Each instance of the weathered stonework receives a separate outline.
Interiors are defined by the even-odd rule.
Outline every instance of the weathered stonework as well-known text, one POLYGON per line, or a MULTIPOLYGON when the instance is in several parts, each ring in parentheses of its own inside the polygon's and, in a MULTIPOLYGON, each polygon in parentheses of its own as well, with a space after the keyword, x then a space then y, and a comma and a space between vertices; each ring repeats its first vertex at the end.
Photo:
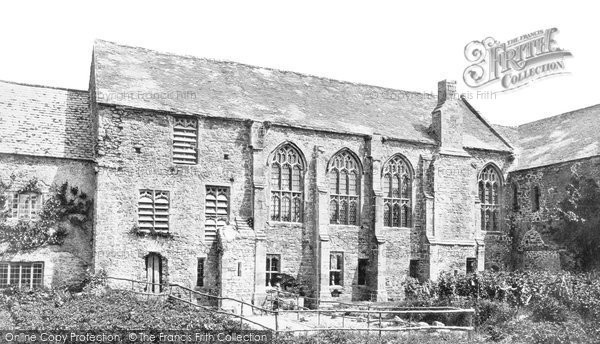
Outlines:
MULTIPOLYGON (((87 265, 106 270, 110 276, 145 281, 150 277, 148 258, 158 256, 159 280, 263 305, 267 299, 266 255, 281 255, 278 274, 295 284, 311 305, 316 300, 402 300, 406 278, 411 274, 420 279, 435 279, 442 273, 467 273, 467 262, 475 262, 475 269, 560 268, 559 253, 545 234, 552 221, 552 209, 564 196, 564 186, 573 171, 598 178, 598 158, 519 170, 517 150, 464 99, 457 96, 454 82, 439 82, 437 100, 422 95, 230 63, 179 57, 100 41, 94 52, 89 92, 50 89, 0 83, 0 178, 7 178, 12 170, 21 173, 17 184, 36 176, 45 186, 66 181, 94 197, 93 222, 89 233, 70 232, 66 244, 0 257, 1 261, 45 261, 45 286, 79 281, 87 265), (296 222, 272 221, 272 157, 282 144, 295 148, 304 167, 299 180, 303 220, 296 222), (360 171, 357 197, 359 222, 352 224, 330 224, 330 161, 341 150, 354 156, 360 171), (390 225, 384 221, 384 205, 391 200, 383 178, 385 165, 396 156, 403 160, 410 176, 410 193, 400 200, 409 205, 407 225, 390 225), (168 233, 139 233, 139 190, 168 191, 168 233), (478 178, 488 165, 498 171, 498 225, 495 231, 483 231, 478 178), (195 150, 197 163, 185 165, 174 162, 174 122, 181 117, 197 121, 195 150), (216 242, 206 241, 207 187, 227 188, 227 224, 219 228, 216 242), (330 253, 342 253, 341 285, 332 285, 330 253), (187 98, 141 97, 146 92, 178 92, 188 90, 187 98), (542 191, 539 211, 531 211, 531 186, 536 185, 542 191), (198 284, 198 263, 204 259, 202 286, 198 284), (364 260, 365 274, 359 284, 359 260, 364 260), (513 185, 517 186, 518 209, 513 206, 513 185), (122 73, 133 67, 140 73, 122 73), (19 98, 14 107, 12 97, 19 98)), ((240 312, 235 303, 224 301, 220 306, 240 312)))

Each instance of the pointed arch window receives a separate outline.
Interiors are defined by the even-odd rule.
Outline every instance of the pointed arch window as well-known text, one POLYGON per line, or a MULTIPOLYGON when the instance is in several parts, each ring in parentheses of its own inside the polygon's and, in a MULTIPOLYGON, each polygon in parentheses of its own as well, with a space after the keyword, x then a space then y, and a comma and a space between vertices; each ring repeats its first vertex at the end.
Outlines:
POLYGON ((333 156, 329 163, 328 172, 330 200, 330 224, 359 225, 359 202, 361 179, 361 169, 358 160, 353 153, 346 149, 344 149, 333 156))
POLYGON ((481 204, 481 231, 500 231, 500 199, 502 192, 502 180, 497 168, 493 165, 488 165, 480 172, 478 180, 479 197, 481 204))
POLYGON ((271 160, 271 220, 286 222, 302 222, 303 214, 303 186, 304 161, 299 151, 292 144, 285 144, 275 151, 271 160))
POLYGON ((412 168, 406 159, 399 154, 394 156, 384 164, 382 173, 382 177, 384 200, 384 226, 389 227, 412 227, 412 221, 411 216, 412 214, 412 206, 411 202, 412 196, 412 183, 413 179, 412 172, 412 168))

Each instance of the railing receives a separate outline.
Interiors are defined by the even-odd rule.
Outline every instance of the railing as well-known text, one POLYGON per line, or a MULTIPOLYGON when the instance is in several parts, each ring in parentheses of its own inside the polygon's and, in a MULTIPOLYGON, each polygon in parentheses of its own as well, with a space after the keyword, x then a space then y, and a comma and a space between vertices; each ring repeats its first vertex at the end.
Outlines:
MULTIPOLYGON (((305 333, 325 331, 353 331, 378 332, 380 338, 383 332, 394 332, 436 330, 466 331, 470 340, 474 330, 473 321, 474 309, 462 309, 451 307, 400 307, 367 305, 367 309, 352 308, 348 309, 310 309, 298 306, 299 295, 291 294, 296 296, 296 306, 291 309, 282 309, 274 310, 254 305, 248 302, 232 298, 208 294, 174 283, 167 285, 115 277, 107 277, 107 279, 126 282, 131 284, 131 292, 146 295, 164 296, 202 309, 212 313, 235 317, 239 319, 241 327, 245 321, 275 333, 305 333), (387 328, 383 327, 383 314, 391 315, 436 314, 468 314, 468 326, 418 326, 387 328), (289 330, 285 329, 279 329, 279 321, 280 313, 296 313, 298 320, 301 314, 317 314, 317 327, 313 328, 289 330), (229 301, 239 304, 240 314, 212 308, 195 302, 199 297, 208 298, 216 301, 220 307, 222 301, 229 301), (261 314, 274 316, 275 329, 269 327, 244 316, 244 306, 250 309, 253 313, 257 311, 261 314), (331 315, 335 313, 341 313, 342 327, 321 327, 321 315, 331 315), (349 314, 366 314, 366 328, 345 327, 345 319, 360 318, 355 316, 345 315, 349 314), (162 291, 158 294, 146 292, 148 285, 158 285, 162 291), (145 285, 143 292, 135 291, 135 285, 145 285), (376 323, 378 327, 371 327, 372 322, 376 323), (387 308, 395 308, 396 310, 385 310, 387 308), (182 295, 187 295, 187 301, 182 295), (405 310, 397 310, 398 308, 405 310)), ((318 304, 327 303, 356 307, 356 304, 333 301, 317 300, 318 304)), ((276 301, 283 302, 279 294, 283 292, 276 292, 276 301)))
MULTIPOLYGON (((473 321, 474 309, 463 309, 449 306, 427 307, 407 307, 366 305, 366 310, 361 308, 356 304, 330 300, 321 300, 309 297, 302 297, 305 299, 311 299, 316 300, 317 305, 317 309, 309 309, 305 307, 299 307, 299 295, 293 293, 280 291, 272 291, 276 296, 271 302, 276 301, 278 306, 280 306, 279 312, 284 313, 296 313, 296 317, 299 321, 300 314, 316 314, 317 318, 317 326, 321 326, 321 315, 327 315, 340 314, 342 324, 342 328, 328 327, 323 328, 319 327, 309 329, 297 330, 281 330, 278 332, 293 332, 330 331, 339 331, 346 330, 359 332, 364 331, 368 333, 372 331, 378 331, 381 338, 382 332, 435 330, 466 331, 470 339, 474 330, 473 321), (416 327, 383 328, 384 321, 383 314, 390 315, 436 314, 468 314, 468 326, 438 326, 416 327), (349 328, 345 326, 345 319, 357 319, 361 317, 346 314, 366 315, 367 328, 349 328), (323 309, 319 306, 324 303, 353 307, 351 308, 323 309), (285 300, 280 296, 284 294, 287 299, 296 298, 296 304, 291 303, 291 306, 285 307, 285 300), (371 328, 372 318, 377 323, 377 327, 371 328)), ((389 322, 386 318, 385 322, 389 322)))
POLYGON ((156 283, 116 277, 107 277, 105 279, 126 282, 131 284, 131 289, 123 289, 131 292, 148 296, 167 297, 202 309, 215 314, 220 314, 228 316, 232 316, 240 319, 240 326, 243 326, 244 321, 258 326, 266 330, 273 331, 273 329, 243 316, 244 305, 253 310, 258 310, 267 314, 274 314, 275 318, 275 332, 278 332, 278 312, 266 309, 241 300, 239 300, 227 297, 222 297, 201 292, 176 284, 169 284, 167 285, 156 283), (240 304, 240 315, 234 313, 212 308, 195 302, 193 295, 216 300, 219 302, 223 300, 227 300, 237 302, 240 304), (179 288, 185 291, 189 296, 189 301, 175 295, 181 295, 181 293, 173 295, 173 288, 179 288), (155 286, 159 286, 159 290, 167 289, 168 292, 162 291, 159 293, 150 293, 145 291, 149 285, 155 286), (137 285, 145 285, 143 292, 137 291, 135 287, 137 285))

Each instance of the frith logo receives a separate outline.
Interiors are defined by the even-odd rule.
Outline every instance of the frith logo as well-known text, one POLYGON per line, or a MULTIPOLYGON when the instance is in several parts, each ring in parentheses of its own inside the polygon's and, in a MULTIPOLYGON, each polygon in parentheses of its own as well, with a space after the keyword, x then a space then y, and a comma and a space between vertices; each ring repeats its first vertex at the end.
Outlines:
POLYGON ((532 81, 540 79, 548 76, 566 73, 565 69, 564 58, 572 56, 570 52, 559 48, 553 36, 559 31, 555 28, 544 29, 512 39, 504 43, 500 43, 490 36, 482 41, 473 41, 465 46, 465 56, 471 64, 465 70, 463 76, 464 81, 469 87, 476 88, 497 84, 501 85, 500 91, 504 91, 517 88, 525 85, 532 81))

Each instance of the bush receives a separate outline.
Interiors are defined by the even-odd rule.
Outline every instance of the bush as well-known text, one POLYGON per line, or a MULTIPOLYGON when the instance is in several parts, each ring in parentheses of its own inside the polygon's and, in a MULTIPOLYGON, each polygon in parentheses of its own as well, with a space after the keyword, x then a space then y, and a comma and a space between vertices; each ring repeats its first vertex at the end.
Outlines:
POLYGON ((533 314, 532 319, 538 322, 543 321, 547 321, 552 322, 561 323, 567 320, 568 309, 565 305, 561 303, 555 298, 550 296, 545 296, 547 297, 543 297, 532 305, 532 310, 533 314))
POLYGON ((509 303, 499 301, 481 300, 477 305, 478 308, 477 313, 476 323, 480 326, 498 325, 502 323, 507 322, 513 318, 515 314, 515 309, 508 304, 509 303))

